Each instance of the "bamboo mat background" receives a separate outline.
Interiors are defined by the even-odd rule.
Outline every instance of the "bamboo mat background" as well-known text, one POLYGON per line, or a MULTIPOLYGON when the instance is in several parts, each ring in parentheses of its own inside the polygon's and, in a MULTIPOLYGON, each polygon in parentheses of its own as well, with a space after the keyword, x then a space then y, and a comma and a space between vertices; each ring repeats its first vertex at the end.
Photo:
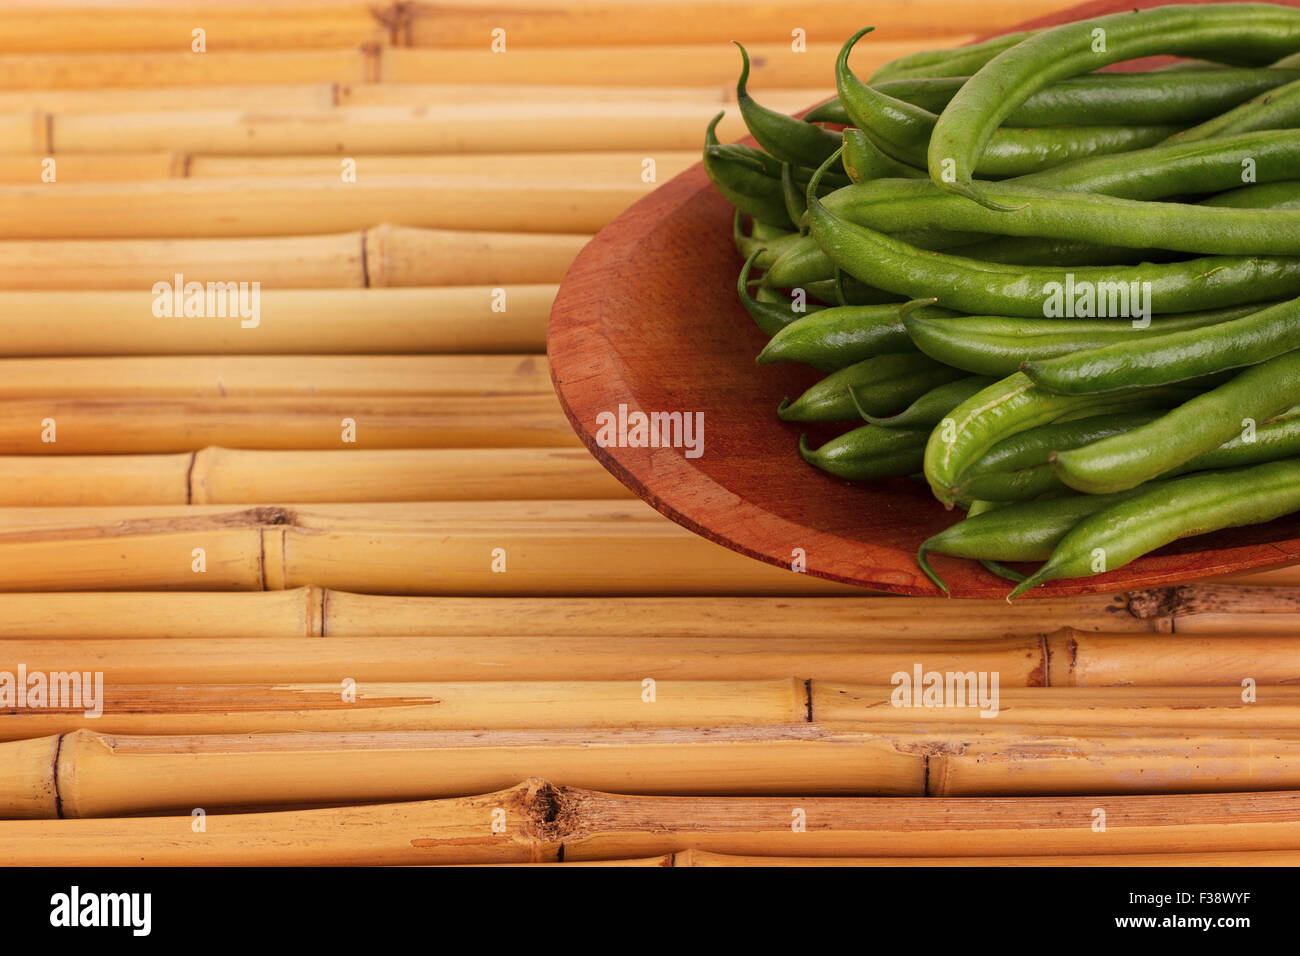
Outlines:
MULTIPOLYGON (((102 717, 75 706, 0 708, 0 861, 10 864, 525 863, 625 861, 627 865, 882 864, 1211 865, 1300 862, 1300 571, 1146 592, 1007 604, 876 597, 746 559, 678 528, 632 496, 588 457, 561 414, 547 374, 544 328, 558 281, 587 238, 639 197, 696 162, 707 119, 726 108, 720 136, 739 139, 733 38, 747 42, 756 65, 750 87, 763 104, 793 111, 833 94, 829 69, 840 40, 861 25, 861 5, 787 0, 600 0, 365 4, 346 0, 288 2, 0 2, 0 671, 103 673, 102 717), (891 674, 915 668, 999 673, 1002 715, 982 721, 978 706, 926 712, 889 707, 891 674), (259 320, 155 315, 154 283, 260 282, 259 320), (221 817, 209 830, 192 826, 194 807, 221 817)), ((853 54, 860 72, 912 50, 960 44, 1064 7, 1060 0, 912 0, 872 8, 878 34, 853 54)))

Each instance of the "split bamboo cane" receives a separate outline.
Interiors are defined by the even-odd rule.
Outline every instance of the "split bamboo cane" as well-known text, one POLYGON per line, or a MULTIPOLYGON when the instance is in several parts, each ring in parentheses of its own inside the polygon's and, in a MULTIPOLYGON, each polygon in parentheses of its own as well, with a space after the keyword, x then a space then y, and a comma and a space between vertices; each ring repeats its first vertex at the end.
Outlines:
POLYGON ((192 451, 211 445, 280 450, 345 449, 355 427, 355 448, 542 447, 572 447, 580 445, 553 394, 504 397, 391 398, 369 397, 316 399, 308 403, 298 399, 271 398, 251 400, 228 398, 182 400, 164 399, 51 399, 0 401, 0 455, 43 454, 161 453, 192 451), (42 433, 49 435, 50 422, 56 426, 55 441, 43 440, 42 433))
MULTIPOLYGON (((684 23, 689 23, 690 40, 699 43, 724 43, 736 37, 738 23, 743 23, 743 39, 747 42, 790 42, 793 27, 798 27, 811 39, 849 35, 864 24, 859 8, 786 0, 758 5, 737 0, 638 0, 613 4, 603 0, 514 0, 507 9, 467 0, 413 3, 410 22, 404 29, 412 46, 453 47, 481 47, 495 26, 505 28, 508 48, 579 44, 598 46, 681 42, 684 23)), ((1057 12, 1061 5, 1053 0, 1003 0, 974 6, 965 0, 913 0, 905 5, 872 9, 870 19, 883 39, 929 37, 937 26, 955 32, 1000 32, 1027 18, 1057 12)))
POLYGON ((1165 683, 1162 676, 1174 671, 1180 675, 1177 682, 1188 685, 1231 684, 1242 688, 1243 682, 1266 683, 1300 683, 1300 641, 1289 628, 1276 636, 1191 634, 1174 636, 1157 644, 1148 640, 1131 640, 1129 635, 1086 633, 1067 627, 1048 636, 1048 683, 1053 686, 1103 686, 1122 683, 1138 684, 1165 683))
MULTIPOLYGON (((507 55, 488 55, 486 44, 482 50, 385 48, 378 59, 376 79, 383 84, 486 83, 523 84, 542 77, 550 85, 646 86, 648 99, 653 99, 653 88, 685 86, 722 86, 734 84, 739 68, 739 55, 727 44, 695 44, 639 45, 635 47, 549 46, 544 48, 510 47, 507 32, 507 55)), ((790 42, 746 44, 753 66, 751 90, 761 103, 763 87, 821 88, 832 73, 840 42, 828 36, 822 40, 807 42, 805 51, 793 52, 790 42)), ((960 45, 974 38, 968 34, 900 40, 883 38, 878 42, 857 44, 850 59, 854 71, 864 77, 892 59, 922 50, 960 45)), ((250 82, 260 82, 263 68, 251 65, 250 82)))
POLYGON ((254 451, 208 447, 197 452, 168 455, 112 456, 0 457, 0 507, 30 507, 101 505, 254 504, 270 500, 291 500, 303 503, 340 502, 629 498, 632 494, 584 451, 560 449, 410 449, 339 451, 254 451))
POLYGON ((0 154, 0 184, 49 183, 85 183, 185 177, 186 173, 186 159, 183 154, 166 152, 134 153, 117 153, 89 153, 60 156, 56 158, 40 155, 22 155, 0 154))
POLYGON ((734 682, 656 682, 652 701, 641 681, 601 682, 350 683, 278 685, 107 685, 97 705, 103 714, 87 719, 84 707, 0 708, 0 740, 12 741, 73 732, 87 726, 102 734, 254 734, 283 732, 376 733, 446 730, 764 726, 795 723, 806 718, 805 682, 787 678, 783 680, 734 682))
MULTIPOLYGON (((546 357, 526 354, 501 355, 301 355, 27 358, 0 359, 0 400, 29 399, 197 399, 227 397, 240 399, 296 397, 300 399, 408 396, 521 396, 553 393, 546 357)), ((230 324, 243 321, 235 315, 230 324)))
MULTIPOLYGON (((455 682, 361 682, 346 676, 335 683, 108 685, 89 705, 98 716, 86 717, 86 703, 55 702, 46 707, 0 707, 0 740, 18 740, 91 729, 100 734, 195 735, 284 732, 355 733, 456 730, 760 726, 798 723, 811 711, 816 724, 887 734, 895 725, 984 728, 978 707, 892 707, 892 688, 789 678, 763 681, 655 681, 652 701, 643 681, 455 682)), ((997 716, 1018 726, 1040 728, 1043 734, 1082 733, 1085 728, 1154 728, 1197 732, 1300 730, 1300 688, 1270 687, 1257 703, 1245 703, 1233 688, 1215 694, 1196 687, 1049 689, 1000 687, 997 716)))
POLYGON ((94 90, 105 88, 205 87, 238 84, 261 86, 372 82, 378 77, 379 48, 368 45, 354 48, 244 52, 212 51, 196 56, 185 42, 185 49, 175 52, 119 52, 10 54, 0 55, 0 90, 94 90))
MULTIPOLYGON (((249 329, 237 311, 227 317, 157 317, 152 309, 160 298, 173 302, 171 293, 154 294, 148 285, 136 291, 0 292, 0 356, 146 355, 296 353, 329 354, 544 352, 546 324, 557 286, 550 284, 529 285, 362 289, 257 289, 257 324, 249 329)), ((158 279, 172 288, 174 275, 158 279)), ((251 284, 244 305, 251 305, 251 284)), ((231 272, 226 280, 243 279, 231 272)))
POLYGON ((364 231, 333 235, 256 238, 128 239, 76 239, 0 242, 0 289, 40 289, 147 290, 179 273, 188 281, 256 281, 268 289, 424 286, 509 286, 558 282, 589 236, 560 234, 444 231, 382 225, 364 231))
MULTIPOLYGON (((587 639, 565 649, 584 668, 600 662, 593 654, 603 641, 648 638, 665 642, 626 643, 627 651, 664 649, 653 670, 680 654, 682 666, 692 658, 690 641, 743 638, 742 642, 717 645, 719 664, 753 662, 758 648, 802 647, 809 653, 840 653, 841 662, 879 650, 901 661, 920 644, 930 653, 947 652, 935 665, 941 669, 1000 670, 1005 684, 1020 673, 1027 684, 1046 680, 1045 647, 1038 630, 1070 621, 1079 630, 1149 632, 1167 628, 1167 620, 1134 617, 1125 610, 1122 596, 1091 595, 1037 600, 1031 605, 998 601, 962 603, 970 615, 941 614, 948 604, 937 599, 852 596, 786 598, 738 597, 578 598, 445 597, 383 596, 304 587, 275 593, 214 595, 161 592, 113 593, 0 593, 0 637, 78 638, 259 637, 327 636, 335 639, 384 637, 525 638, 509 658, 510 668, 526 662, 531 639, 542 641, 557 636, 587 639), (788 643, 751 643, 750 639, 773 639, 788 643), (139 614, 123 613, 132 600, 139 614), (722 653, 728 646, 745 650, 722 653)), ((798 664, 781 664, 785 674, 812 675, 798 664)), ((888 681, 890 661, 872 665, 888 681)), ((546 451, 547 455, 583 456, 582 451, 546 451)), ((538 666, 549 667, 550 654, 536 654, 538 666)), ((1173 667, 1163 675, 1167 682, 1177 676, 1173 667)), ((701 653, 716 650, 699 643, 701 653)), ((642 665, 628 659, 633 672, 642 665)))
POLYGON ((202 24, 206 42, 212 50, 316 48, 386 42, 402 18, 395 4, 369 6, 355 0, 318 0, 283 4, 190 2, 170 3, 137 0, 107 5, 82 0, 37 2, 29 0, 0 7, 0 51, 7 53, 61 51, 87 53, 110 51, 170 51, 191 46, 191 30, 202 24))
MULTIPOLYGON (((20 128, 26 135, 5 144, 10 152, 51 152, 55 155, 95 152, 144 152, 168 149, 211 155, 327 154, 348 157, 376 154, 517 153, 598 150, 637 150, 653 156, 656 150, 699 150, 703 130, 718 111, 717 103, 664 101, 647 94, 640 102, 533 101, 525 112, 516 103, 500 100, 412 106, 339 106, 326 110, 292 111, 278 106, 251 110, 225 109, 152 112, 57 114, 33 124, 29 116, 20 128)), ((748 135, 739 111, 730 111, 719 123, 716 136, 726 143, 748 135)), ((797 110, 813 105, 816 99, 798 102, 797 110)), ((19 116, 10 116, 5 122, 19 124, 19 116)))
MULTIPOLYGON (((272 102, 280 109, 293 110, 329 109, 336 104, 338 93, 333 82, 295 85, 281 84, 269 86, 228 86, 220 85, 138 88, 0 90, 0 113, 34 110, 57 114, 107 112, 112 113, 218 109, 256 109, 272 102)), ((347 90, 365 90, 367 86, 348 86, 347 90)))
MULTIPOLYGON (((113 621, 87 633, 76 616, 58 623, 57 637, 12 625, 4 629, 0 652, 12 673, 21 662, 36 670, 102 671, 110 683, 182 683, 330 682, 347 676, 369 681, 586 680, 674 679, 679 680, 765 680, 788 676, 847 683, 887 685, 899 671, 998 671, 1001 687, 1043 686, 1043 662, 1030 638, 977 641, 905 641, 722 636, 678 638, 645 636, 574 637, 561 630, 529 636, 330 636, 327 624, 325 641, 280 636, 291 627, 290 608, 281 611, 286 623, 234 622, 228 636, 216 627, 193 626, 203 639, 196 639, 184 625, 166 624, 128 629, 113 621), (260 633, 274 635, 256 642, 239 639, 260 633), (150 633, 166 629, 163 638, 150 633)), ((1115 671, 1109 682, 1092 684, 1096 688, 1224 686, 1242 692, 1239 671, 1215 670, 1204 649, 1186 662, 1166 661, 1163 671, 1140 665, 1115 671)), ((1266 686, 1294 681, 1296 652, 1292 645, 1274 674, 1253 667, 1261 699, 1266 686)), ((73 605, 115 608, 90 594, 73 605)), ((45 606, 28 595, 28 616, 38 616, 45 606)), ((326 594, 323 614, 331 617, 331 598, 326 594)), ((187 605, 205 596, 181 596, 187 605)))
MULTIPOLYGON (((1081 867, 1207 867, 1300 866, 1300 850, 1275 850, 1076 855, 954 857, 794 857, 748 856, 688 850, 671 855, 672 867, 1081 867)), ((662 857, 620 861, 629 866, 662 865, 662 857)), ((584 865, 580 860, 569 864, 483 864, 500 866, 517 865, 531 866, 584 865)))
POLYGON ((509 730, 148 736, 106 735, 87 730, 2 744, 11 791, 0 793, 0 815, 11 818, 101 816, 220 808, 377 802, 465 795, 500 788, 497 782, 525 767, 578 787, 651 795, 769 795, 796 794, 936 797, 1090 795, 1104 807, 1107 797, 1138 793, 1244 792, 1294 789, 1300 780, 1300 735, 1292 731, 1154 731, 1132 727, 1056 735, 1014 726, 979 731, 970 727, 874 731, 803 723, 753 727, 509 730), (45 804, 35 804, 33 794, 48 794, 45 804), (48 787, 53 752, 55 785, 48 787))
POLYGON ((1047 860, 1067 854, 1104 858, 1126 855, 1170 854, 1171 848, 1198 853, 1282 853, 1300 850, 1300 793, 1264 793, 1109 797, 1105 801, 1105 829, 1097 828, 1097 798, 924 799, 643 797, 591 792, 532 780, 504 791, 472 797, 359 807, 217 815, 200 827, 192 816, 140 818, 0 821, 0 863, 7 865, 368 865, 558 861, 594 861, 696 851, 786 857, 921 856, 943 859, 958 853, 968 859, 1031 854, 1047 860), (807 829, 792 828, 796 808, 803 811, 807 829), (493 820, 505 822, 505 832, 493 832, 493 820))
MULTIPOLYGON (((619 184, 544 183, 528 189, 526 197, 487 176, 471 182, 462 177, 362 176, 355 182, 325 182, 292 178, 260 178, 228 180, 183 179, 125 183, 69 184, 54 190, 45 185, 0 185, 0 203, 13 212, 0 221, 0 239, 236 237, 325 233, 365 229, 383 220, 421 228, 586 234, 600 228, 645 191, 639 180, 626 186, 619 184)), ((538 281, 514 275, 512 282, 538 281)))
MULTIPOLYGON (((369 155, 356 159, 357 177, 402 175, 465 176, 469 188, 486 176, 496 181, 508 194, 518 196, 514 189, 526 184, 533 188, 553 180, 573 186, 578 183, 610 183, 627 187, 639 185, 648 191, 701 161, 699 149, 671 151, 656 148, 652 151, 553 153, 537 152, 513 154, 504 153, 429 155, 369 155), (655 179, 649 182, 644 162, 648 158, 655 160, 655 179)), ((338 157, 312 155, 241 156, 190 155, 185 172, 192 179, 217 179, 259 177, 319 177, 337 181, 341 171, 338 157)), ((116 154, 98 154, 109 160, 116 154)), ((80 158, 81 154, 68 154, 68 158, 80 158)), ((0 171, 4 161, 12 158, 0 157, 0 171)))

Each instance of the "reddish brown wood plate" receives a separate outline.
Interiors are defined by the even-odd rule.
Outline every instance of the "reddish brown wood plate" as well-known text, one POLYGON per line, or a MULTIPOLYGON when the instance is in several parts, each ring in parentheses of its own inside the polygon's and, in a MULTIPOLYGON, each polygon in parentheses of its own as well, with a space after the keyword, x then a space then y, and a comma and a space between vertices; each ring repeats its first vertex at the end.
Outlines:
MULTIPOLYGON (((915 564, 919 542, 957 520, 961 513, 945 511, 924 487, 904 478, 852 485, 805 465, 795 450, 801 427, 779 421, 774 412, 782 397, 795 397, 819 376, 805 367, 753 364, 765 339, 736 300, 735 281, 742 263, 730 239, 732 211, 697 164, 634 205, 595 237, 578 256, 560 288, 549 323, 548 350, 555 387, 572 425, 594 455, 617 478, 663 514, 695 532, 746 555, 787 569, 802 554, 808 574, 882 591, 930 595, 939 593, 915 564), (703 455, 689 459, 681 448, 601 446, 597 439, 602 412, 618 416, 620 404, 630 412, 703 413, 703 455)), ((1053 582, 1032 595, 1067 595, 1138 588, 1300 562, 1300 515, 1267 524, 1183 540, 1107 575, 1053 582)), ((937 557, 933 563, 957 597, 1005 596, 1010 586, 972 561, 937 557)), ((1103 0, 1025 24, 1025 28, 1158 3, 1103 0)), ((814 445, 842 428, 821 432, 816 425, 805 429, 814 445)))

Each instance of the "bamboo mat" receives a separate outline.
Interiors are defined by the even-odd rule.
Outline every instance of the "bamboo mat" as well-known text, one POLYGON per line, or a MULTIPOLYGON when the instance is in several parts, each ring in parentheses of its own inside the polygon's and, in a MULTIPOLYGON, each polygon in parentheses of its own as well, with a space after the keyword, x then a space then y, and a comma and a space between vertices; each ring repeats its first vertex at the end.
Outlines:
MULTIPOLYGON (((550 389, 544 328, 559 281, 586 240, 630 204, 696 162, 707 118, 725 108, 720 137, 740 139, 733 38, 748 43, 763 104, 793 112, 831 94, 830 67, 840 40, 861 25, 855 5, 793 0, 514 0, 510 3, 196 0, 0 2, 0 449, 0 863, 85 865, 1238 866, 1300 863, 1300 570, 1020 605, 875 596, 749 560, 667 522, 586 455, 550 389), (185 286, 259 284, 218 316, 186 312, 185 286), (929 673, 970 675, 962 706, 928 709, 918 686, 929 673), (189 824, 195 806, 219 821, 200 835, 189 824), (917 678, 917 695, 899 698, 897 675, 917 678)), ((854 49, 857 70, 914 50, 958 44, 1066 6, 1061 0, 917 0, 872 9, 878 41, 854 49)))

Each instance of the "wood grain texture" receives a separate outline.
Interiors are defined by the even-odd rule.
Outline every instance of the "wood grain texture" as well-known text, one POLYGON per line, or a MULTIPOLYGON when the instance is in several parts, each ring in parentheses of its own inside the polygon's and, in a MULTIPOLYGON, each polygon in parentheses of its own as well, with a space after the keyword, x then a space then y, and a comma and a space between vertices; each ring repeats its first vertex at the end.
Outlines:
MULTIPOLYGON (((806 572, 831 580, 905 594, 938 594, 937 588, 921 573, 913 557, 921 541, 959 519, 960 512, 945 512, 924 487, 904 478, 855 485, 820 472, 800 460, 795 447, 801 430, 815 443, 831 434, 822 427, 782 423, 774 413, 782 398, 797 396, 818 377, 810 368, 754 367, 753 360, 765 340, 736 300, 734 285, 742 262, 729 238, 733 211, 696 165, 626 211, 581 252, 558 293, 549 328, 548 345, 557 392, 572 425, 595 456, 637 494, 689 529, 758 560, 789 569, 796 548, 806 555, 806 572), (688 460, 680 448, 603 448, 596 442, 597 416, 621 407, 647 412, 702 412, 705 424, 705 454, 688 460)), ((1030 593, 1034 597, 1137 588, 1300 562, 1300 514, 1260 526, 1230 530, 1177 542, 1116 571, 1087 578, 1054 581, 1030 593)), ((957 597, 1004 597, 1009 586, 972 561, 938 557, 933 564, 957 597)), ((1106 0, 1043 18, 1043 25, 1130 8, 1133 4, 1106 0)))

